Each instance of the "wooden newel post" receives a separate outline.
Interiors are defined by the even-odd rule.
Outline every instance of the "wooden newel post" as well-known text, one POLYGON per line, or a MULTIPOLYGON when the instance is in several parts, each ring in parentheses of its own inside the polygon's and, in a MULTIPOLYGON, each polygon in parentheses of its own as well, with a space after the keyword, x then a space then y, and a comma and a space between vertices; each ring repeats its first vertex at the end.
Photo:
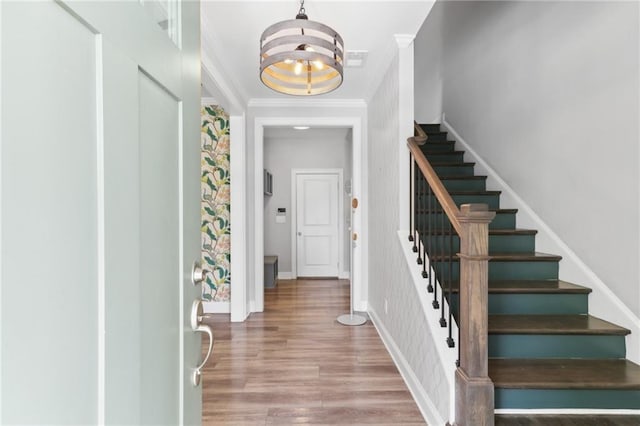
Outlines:
POLYGON ((488 255, 488 225, 495 216, 495 212, 489 212, 486 204, 466 204, 461 206, 458 219, 463 231, 460 236, 460 291, 459 295, 460 365, 456 372, 455 390, 456 398, 456 426, 475 426, 494 425, 494 389, 492 381, 488 376, 488 255))

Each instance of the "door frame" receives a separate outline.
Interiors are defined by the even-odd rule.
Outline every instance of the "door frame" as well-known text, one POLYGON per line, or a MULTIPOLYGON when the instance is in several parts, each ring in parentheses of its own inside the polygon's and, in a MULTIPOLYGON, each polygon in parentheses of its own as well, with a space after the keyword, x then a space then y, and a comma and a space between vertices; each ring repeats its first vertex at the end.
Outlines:
POLYGON ((293 278, 297 279, 297 183, 297 179, 298 175, 338 175, 338 243, 338 277, 340 277, 344 271, 344 261, 343 263, 345 238, 344 231, 344 195, 342 191, 344 190, 344 182, 343 178, 344 172, 342 168, 331 168, 327 169, 292 169, 291 172, 291 233, 291 270, 293 278))
MULTIPOLYGON (((249 298, 251 312, 264 312, 264 224, 263 169, 264 127, 306 125, 320 127, 346 127, 352 129, 352 197, 359 198, 359 208, 352 221, 352 231, 359 234, 359 244, 352 248, 352 268, 350 272, 353 289, 353 299, 351 303, 355 311, 367 311, 368 243, 367 233, 368 223, 367 208, 368 204, 367 187, 367 163, 365 137, 362 117, 354 116, 323 117, 313 116, 263 117, 259 116, 254 118, 253 211, 253 270, 254 274, 253 291, 253 298, 249 298)), ((249 297, 250 291, 246 291, 244 296, 249 297)), ((247 287, 251 284, 247 280, 247 287)))

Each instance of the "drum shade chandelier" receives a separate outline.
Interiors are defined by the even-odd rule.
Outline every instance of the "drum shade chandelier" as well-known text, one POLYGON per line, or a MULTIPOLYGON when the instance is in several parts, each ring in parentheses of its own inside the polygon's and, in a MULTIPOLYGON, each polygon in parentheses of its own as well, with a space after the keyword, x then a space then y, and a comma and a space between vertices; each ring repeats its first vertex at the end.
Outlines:
POLYGON ((284 94, 303 96, 316 95, 330 92, 341 86, 343 79, 343 69, 344 47, 342 38, 335 30, 321 23, 308 20, 304 6, 304 0, 300 0, 300 8, 295 19, 278 22, 270 26, 263 32, 260 42, 260 78, 267 87, 284 94))

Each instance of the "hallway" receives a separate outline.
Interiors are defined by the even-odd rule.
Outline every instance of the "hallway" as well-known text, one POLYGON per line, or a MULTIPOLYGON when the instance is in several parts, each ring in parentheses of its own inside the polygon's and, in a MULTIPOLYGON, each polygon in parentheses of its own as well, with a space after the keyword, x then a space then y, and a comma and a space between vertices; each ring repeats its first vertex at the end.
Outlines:
POLYGON ((228 323, 228 315, 207 315, 205 322, 211 325, 216 339, 213 358, 204 370, 203 425, 274 425, 297 424, 353 425, 362 424, 395 425, 424 425, 423 418, 371 322, 359 327, 346 327, 337 323, 336 316, 349 311, 349 283, 345 280, 280 280, 276 289, 265 290, 265 313, 253 315, 244 323, 228 323))

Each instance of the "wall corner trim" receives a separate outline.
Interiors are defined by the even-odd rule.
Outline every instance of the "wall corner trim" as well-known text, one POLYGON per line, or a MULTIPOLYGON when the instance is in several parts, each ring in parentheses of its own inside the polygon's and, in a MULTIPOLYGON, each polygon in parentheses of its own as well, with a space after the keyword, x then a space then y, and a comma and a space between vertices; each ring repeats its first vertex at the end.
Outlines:
POLYGON ((398 48, 402 48, 401 49, 409 47, 413 42, 416 36, 415 34, 394 34, 394 37, 397 44, 398 48))

